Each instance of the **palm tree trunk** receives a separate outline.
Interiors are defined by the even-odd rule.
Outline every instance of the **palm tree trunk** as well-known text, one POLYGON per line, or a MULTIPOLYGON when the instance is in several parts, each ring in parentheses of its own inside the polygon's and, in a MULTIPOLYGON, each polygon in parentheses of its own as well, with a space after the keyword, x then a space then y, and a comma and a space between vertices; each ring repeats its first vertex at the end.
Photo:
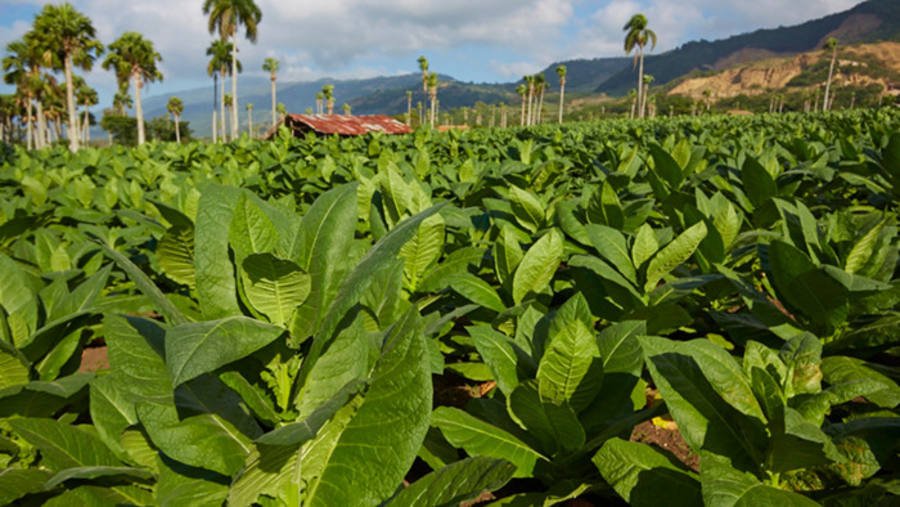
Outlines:
POLYGON ((180 116, 177 114, 174 115, 175 121, 175 125, 176 141, 179 145, 181 143, 180 128, 180 116))
POLYGON ((826 87, 824 96, 823 107, 823 111, 828 111, 831 105, 829 98, 831 83, 832 83, 834 67, 836 62, 836 53, 837 49, 836 46, 833 50, 832 57, 830 64, 828 78, 826 83, 826 87))
POLYGON ((271 93, 272 97, 271 102, 271 108, 272 124, 273 128, 277 123, 276 112, 277 107, 276 106, 277 101, 276 100, 276 94, 277 92, 276 87, 276 80, 273 75, 273 77, 271 80, 271 93))
POLYGON ((138 73, 134 73, 135 87, 135 109, 137 121, 138 135, 138 144, 141 145, 145 143, 145 134, 143 113, 142 106, 141 92, 143 84, 142 83, 142 76, 138 73))
POLYGON ((632 100, 630 119, 635 119, 637 101, 638 101, 637 96, 632 100))
POLYGON ((533 124, 533 108, 534 90, 533 85, 530 85, 528 91, 528 99, 527 112, 526 125, 529 126, 533 124))
POLYGON ((521 111, 520 116, 520 126, 525 126, 526 116, 526 99, 525 95, 522 95, 521 111))
POLYGON ((227 73, 223 67, 220 72, 221 79, 220 86, 220 113, 219 117, 220 127, 220 137, 224 143, 228 141, 228 135, 226 127, 226 123, 225 96, 225 85, 227 73))
POLYGON ((562 79, 560 83, 560 99, 558 115, 558 123, 561 124, 563 123, 564 105, 564 101, 566 80, 562 79))
POLYGON ((248 133, 250 138, 252 139, 253 137, 253 129, 252 114, 252 110, 248 109, 247 111, 248 121, 248 133))
POLYGON ((431 92, 431 105, 430 126, 433 130, 435 126, 435 118, 437 113, 436 108, 436 90, 431 92))
POLYGON ((214 143, 217 142, 217 112, 214 107, 212 114, 212 139, 214 143))
POLYGON ((74 90, 72 65, 72 54, 66 54, 64 61, 64 67, 66 82, 66 94, 68 114, 68 129, 67 133, 69 140, 69 148, 72 153, 77 152, 79 147, 77 120, 77 114, 74 97, 74 90))
POLYGON ((237 139, 239 130, 238 108, 239 106, 237 86, 237 41, 236 30, 232 37, 233 44, 231 58, 232 56, 232 123, 231 127, 232 133, 232 139, 237 139))
POLYGON ((43 112, 42 102, 38 99, 36 103, 37 130, 35 133, 35 145, 36 149, 41 149, 45 147, 46 133, 46 129, 45 120, 43 112))
POLYGON ((638 45, 639 65, 639 69, 637 90, 637 94, 638 112, 639 118, 643 118, 644 103, 643 94, 643 80, 644 68, 643 47, 638 45))
POLYGON ((408 126, 412 127, 412 97, 411 95, 407 97, 408 101, 407 108, 407 122, 408 126))
POLYGON ((32 100, 29 95, 26 97, 27 105, 26 132, 26 143, 28 151, 34 148, 33 118, 32 120, 33 110, 33 105, 32 100))
POLYGON ((545 92, 545 88, 543 85, 541 88, 538 108, 536 114, 536 124, 542 124, 543 107, 545 92))
POLYGON ((89 126, 89 112, 86 104, 84 107, 81 133, 82 135, 82 144, 88 144, 89 126))

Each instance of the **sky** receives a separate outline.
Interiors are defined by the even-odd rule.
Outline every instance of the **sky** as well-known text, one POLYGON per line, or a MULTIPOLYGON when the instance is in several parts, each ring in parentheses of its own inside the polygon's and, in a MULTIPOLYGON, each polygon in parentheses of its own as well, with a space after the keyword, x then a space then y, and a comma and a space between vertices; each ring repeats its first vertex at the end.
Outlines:
MULTIPOLYGON (((508 83, 562 59, 622 56, 623 25, 633 13, 643 12, 660 39, 655 53, 673 49, 690 40, 703 39, 712 40, 752 30, 794 24, 851 8, 860 0, 572 0, 256 0, 262 12, 256 44, 239 38, 238 45, 245 76, 266 77, 260 66, 266 56, 281 60, 280 81, 359 78, 418 72, 417 57, 424 54, 431 62, 431 69, 464 81, 508 83)), ((162 56, 163 83, 150 84, 144 95, 170 93, 208 85, 205 51, 213 38, 208 31, 201 0, 69 0, 80 11, 91 18, 101 41, 107 44, 126 31, 138 31, 153 42, 162 56)), ((43 4, 58 3, 47 0, 0 0, 0 49, 24 34, 43 4)), ((110 101, 116 85, 113 76, 96 65, 85 79, 101 93, 101 106, 110 101)), ((0 83, 0 92, 9 93, 11 88, 0 83)))

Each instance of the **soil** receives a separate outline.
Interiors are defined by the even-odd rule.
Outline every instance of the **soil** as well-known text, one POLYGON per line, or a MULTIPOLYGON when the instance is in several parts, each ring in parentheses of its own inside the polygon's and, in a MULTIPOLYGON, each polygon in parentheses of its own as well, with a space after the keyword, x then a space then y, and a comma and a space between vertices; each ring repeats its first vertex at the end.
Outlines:
POLYGON ((662 427, 655 424, 651 421, 645 421, 634 428, 630 438, 630 441, 641 442, 656 446, 668 452, 686 466, 695 471, 699 471, 699 456, 692 452, 690 448, 679 431, 674 427, 674 423, 667 428, 662 427))
POLYGON ((106 345, 99 346, 87 347, 83 349, 81 357, 81 363, 79 368, 79 372, 94 372, 102 370, 106 370, 110 368, 108 357, 108 349, 106 345))

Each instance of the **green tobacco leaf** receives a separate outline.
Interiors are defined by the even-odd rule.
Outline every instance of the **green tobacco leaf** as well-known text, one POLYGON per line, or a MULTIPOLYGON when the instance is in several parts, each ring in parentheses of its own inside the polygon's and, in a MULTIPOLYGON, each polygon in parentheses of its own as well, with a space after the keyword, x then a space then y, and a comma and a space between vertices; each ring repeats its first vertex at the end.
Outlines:
POLYGON ((590 224, 585 227, 590 237, 592 246, 598 251, 600 255, 610 262, 632 283, 637 283, 637 278, 636 272, 628 251, 625 236, 616 229, 600 225, 590 224))
POLYGON ((28 383, 30 379, 29 369, 15 356, 7 353, 0 349, 0 391, 7 388, 28 383))
POLYGON ((251 305, 258 311, 268 317, 271 323, 284 327, 289 321, 295 309, 306 300, 310 293, 311 285, 310 276, 303 272, 296 264, 291 261, 280 259, 269 253, 247 255, 242 264, 244 279, 244 292, 251 305))
POLYGON ((735 465, 745 470, 754 470, 761 461, 767 438, 762 422, 764 416, 740 367, 726 351, 705 340, 696 340, 689 342, 677 342, 657 337, 641 337, 640 339, 651 375, 688 444, 697 452, 702 449, 732 457, 735 465))
POLYGON ((556 229, 553 229, 536 242, 525 254, 514 275, 512 289, 514 302, 519 305, 529 294, 542 292, 548 289, 551 281, 563 257, 563 237, 556 229))
POLYGON ((62 470, 81 467, 104 466, 118 467, 122 465, 110 449, 105 446, 100 439, 93 434, 61 422, 51 419, 29 418, 10 419, 8 423, 17 435, 41 451, 43 466, 57 472, 62 470))
POLYGON ((517 423, 540 441, 541 449, 548 454, 555 454, 559 452, 573 452, 579 450, 585 443, 586 438, 584 429, 580 423, 576 414, 568 404, 558 405, 541 400, 537 387, 533 381, 526 383, 520 384, 507 399, 508 411, 517 423))
POLYGON ((258 503, 259 495, 266 495, 280 501, 285 505, 301 505, 299 496, 300 488, 300 452, 297 447, 281 446, 269 446, 257 445, 251 452, 247 459, 244 467, 232 485, 227 491, 229 505, 249 506, 258 503))
POLYGON ((500 297, 492 286, 471 273, 461 273, 449 276, 448 282, 451 288, 469 300, 484 307, 495 311, 499 313, 505 311, 506 309, 500 297))
POLYGON ((882 221, 863 235, 853 247, 847 257, 844 269, 848 273, 853 274, 861 270, 873 255, 874 249, 887 222, 882 221))
POLYGON ((747 196, 755 207, 759 207, 765 202, 776 195, 778 190, 776 182, 761 164, 755 159, 751 157, 747 157, 741 171, 741 178, 744 185, 744 190, 747 196))
POLYGON ((612 325, 602 330, 599 335, 597 341, 600 354, 603 360, 603 370, 605 374, 612 373, 627 373, 637 376, 641 373, 644 362, 641 346, 638 337, 646 335, 646 323, 642 321, 624 321, 612 325))
POLYGON ((300 309, 302 313, 310 315, 311 327, 303 330, 304 335, 295 338, 304 338, 315 334, 321 319, 337 291, 341 281, 350 268, 349 263, 337 261, 343 259, 353 244, 357 220, 356 193, 359 185, 354 183, 335 188, 319 196, 301 220, 294 242, 290 249, 290 259, 296 262, 311 277, 311 291, 309 297, 300 309))
POLYGON ((252 254, 265 253, 274 253, 279 244, 279 234, 273 221, 263 209, 265 203, 253 194, 244 190, 237 201, 228 230, 229 243, 234 254, 234 261, 237 266, 241 266, 246 258, 252 254))
POLYGON ((514 233, 510 229, 509 225, 502 226, 499 235, 493 246, 493 254, 495 273, 501 285, 508 287, 511 282, 516 269, 521 261, 524 255, 520 245, 514 233))
POLYGON ((203 414, 179 420, 174 407, 146 403, 137 405, 138 417, 154 445, 170 458, 190 466, 212 471, 229 477, 240 470, 252 447, 250 439, 241 433, 227 421, 215 414, 203 414))
POLYGON ((273 403, 264 389, 247 381, 245 377, 239 373, 234 371, 228 371, 219 375, 219 379, 229 388, 239 395, 246 405, 252 411, 256 418, 274 426, 279 420, 279 416, 275 411, 273 403))
POLYGON ((790 244, 780 241, 774 241, 769 245, 767 274, 781 299, 792 307, 799 310, 812 321, 822 325, 837 326, 846 319, 849 305, 845 288, 836 280, 817 268, 805 254, 790 244))
POLYGON ((204 470, 188 467, 179 463, 163 458, 157 458, 160 472, 156 487, 156 493, 155 500, 158 505, 168 507, 178 507, 187 505, 201 507, 221 507, 228 495, 228 485, 221 482, 222 478, 204 470))
POLYGON ((510 203, 517 222, 530 232, 535 233, 542 227, 545 215, 544 206, 538 198, 533 194, 514 185, 509 187, 509 193, 510 203))
POLYGON ((18 500, 26 495, 39 492, 43 490, 44 483, 52 476, 51 472, 35 468, 6 468, 0 472, 0 504, 5 505, 12 505, 14 501, 18 500))
POLYGON ((578 293, 562 306, 551 321, 548 340, 538 366, 537 377, 540 396, 542 400, 558 405, 568 402, 577 410, 585 407, 598 392, 602 382, 602 368, 599 361, 599 351, 596 340, 592 331, 591 314, 583 295, 578 293))
POLYGON ((175 387, 185 382, 249 355, 277 339, 284 332, 281 328, 246 317, 231 317, 220 320, 185 324, 173 327, 166 332, 166 363, 172 378, 175 387))
POLYGON ((291 446, 295 447, 315 437, 320 428, 326 423, 360 391, 363 386, 363 382, 352 382, 345 386, 333 397, 318 407, 307 417, 302 421, 291 423, 280 427, 256 439, 256 443, 268 446, 291 446))
POLYGON ((441 215, 432 215, 422 222, 413 237, 400 248, 400 256, 404 261, 404 271, 405 277, 410 287, 415 290, 431 265, 439 259, 443 250, 445 238, 445 222, 441 215))
POLYGON ((593 224, 599 224, 606 225, 614 229, 620 229, 624 226, 625 216, 622 206, 615 189, 608 180, 603 182, 599 189, 594 190, 587 207, 587 216, 589 221, 593 224))
POLYGON ((698 505, 702 502, 699 477, 695 474, 674 465, 670 458, 649 445, 615 438, 606 442, 592 459, 606 482, 610 484, 619 495, 631 505, 638 507, 659 505, 660 495, 664 491, 667 505, 678 506, 691 506, 698 505))
POLYGON ((478 456, 452 463, 428 474, 404 489, 387 504, 388 507, 414 507, 424 505, 439 507, 454 507, 478 497, 481 493, 494 491, 504 486, 514 474, 515 466, 504 460, 478 456))
MULTIPOLYGON (((372 372, 370 386, 348 422, 341 424, 337 415, 330 424, 342 428, 336 436, 325 426, 315 441, 309 443, 305 453, 309 460, 317 460, 313 466, 319 470, 309 480, 305 500, 306 505, 377 505, 392 495, 412 464, 427 432, 432 401, 431 370, 419 317, 414 310, 409 310, 402 319, 388 330, 382 354, 372 372), (347 469, 356 471, 352 475, 346 473, 347 469)), ((302 465, 306 467, 310 463, 304 458, 302 465)))
POLYGON ((489 366, 500 390, 508 397, 519 384, 517 372, 517 359, 515 351, 511 342, 506 336, 487 325, 469 326, 467 330, 478 352, 485 364, 489 366))
POLYGON ((194 263, 194 242, 195 232, 193 226, 187 228, 175 227, 169 229, 159 242, 156 253, 160 267, 167 277, 176 282, 185 285, 193 291, 196 286, 196 273, 194 263))
POLYGON ((821 366, 825 381, 829 384, 828 391, 836 396, 836 404, 844 403, 859 397, 863 397, 879 406, 890 409, 897 407, 900 402, 900 387, 888 377, 867 366, 865 361, 855 358, 839 356, 832 356, 822 360, 821 366))
POLYGON ((681 184, 684 178, 681 166, 677 162, 670 153, 657 143, 651 143, 649 147, 654 161, 654 166, 655 172, 661 176, 673 189, 677 189, 681 184))
POLYGON ((439 211, 443 205, 436 205, 402 222, 393 229, 373 247, 346 278, 321 322, 319 332, 313 341, 311 348, 298 373, 297 383, 303 386, 311 369, 334 334, 343 318, 358 302, 372 283, 378 273, 393 266, 401 248, 416 232, 423 221, 439 211))
POLYGON ((651 226, 645 223, 638 229, 632 246, 631 257, 635 268, 639 268, 657 252, 659 248, 659 244, 651 226))
POLYGON ((130 478, 138 480, 148 480, 153 476, 148 470, 140 468, 121 466, 83 466, 81 467, 68 468, 58 472, 54 475, 45 483, 44 488, 48 490, 52 489, 60 485, 69 480, 89 480, 109 477, 130 478))
POLYGON ((448 407, 439 407, 432 413, 432 425, 440 429, 446 439, 453 445, 464 449, 472 456, 480 455, 502 459, 508 461, 516 466, 515 477, 521 478, 531 477, 535 465, 538 459, 545 459, 542 455, 514 436, 497 427, 482 421, 459 409, 448 407))
POLYGON ((162 292, 143 271, 125 256, 104 244, 103 247, 107 255, 123 270, 145 296, 150 299, 156 308, 166 319, 170 324, 182 324, 189 321, 183 314, 162 292))
POLYGON ((658 252, 652 259, 647 269, 645 292, 649 292, 656 288, 659 281, 677 267, 687 261, 707 235, 707 229, 704 222, 699 222, 686 230, 658 252))
POLYGON ((197 213, 194 242, 195 250, 194 261, 197 292, 203 314, 207 319, 213 319, 242 314, 238 303, 234 268, 229 253, 229 229, 241 192, 238 188, 209 184, 200 187, 201 195, 197 213))
POLYGON ((740 471, 732 467, 727 458, 704 451, 701 455, 702 466, 700 475, 702 487, 703 504, 710 507, 749 507, 766 505, 792 507, 816 507, 818 503, 802 495, 762 484, 753 474, 740 471))
POLYGON ((826 465, 841 458, 831 440, 817 425, 805 420, 798 411, 788 408, 784 411, 784 432, 772 436, 769 447, 767 459, 767 469, 773 472, 780 473, 826 465))

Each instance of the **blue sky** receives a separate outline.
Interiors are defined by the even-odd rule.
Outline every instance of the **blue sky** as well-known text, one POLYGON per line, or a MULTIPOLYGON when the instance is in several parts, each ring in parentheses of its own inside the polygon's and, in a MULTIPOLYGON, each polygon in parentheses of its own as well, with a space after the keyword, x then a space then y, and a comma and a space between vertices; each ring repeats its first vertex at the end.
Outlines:
MULTIPOLYGON (((422 53, 431 60, 431 69, 466 81, 489 82, 511 81, 561 59, 580 57, 621 56, 622 24, 635 12, 644 12, 659 37, 658 53, 698 38, 714 39, 764 27, 793 24, 852 7, 856 0, 560 0, 256 0, 263 13, 257 44, 238 41, 246 76, 265 77, 260 65, 265 57, 274 56, 282 61, 281 81, 293 81, 323 78, 360 78, 417 71, 416 58, 422 53)), ((73 5, 92 19, 102 42, 109 43, 124 31, 136 30, 153 40, 163 57, 164 82, 149 86, 149 95, 207 86, 205 50, 212 38, 207 31, 200 0, 70 0, 73 5)), ((0 46, 21 36, 46 0, 0 0, 0 46)), ((86 79, 101 92, 101 101, 108 102, 115 85, 112 75, 96 67, 86 79)), ((4 93, 11 88, 0 86, 4 93)))

